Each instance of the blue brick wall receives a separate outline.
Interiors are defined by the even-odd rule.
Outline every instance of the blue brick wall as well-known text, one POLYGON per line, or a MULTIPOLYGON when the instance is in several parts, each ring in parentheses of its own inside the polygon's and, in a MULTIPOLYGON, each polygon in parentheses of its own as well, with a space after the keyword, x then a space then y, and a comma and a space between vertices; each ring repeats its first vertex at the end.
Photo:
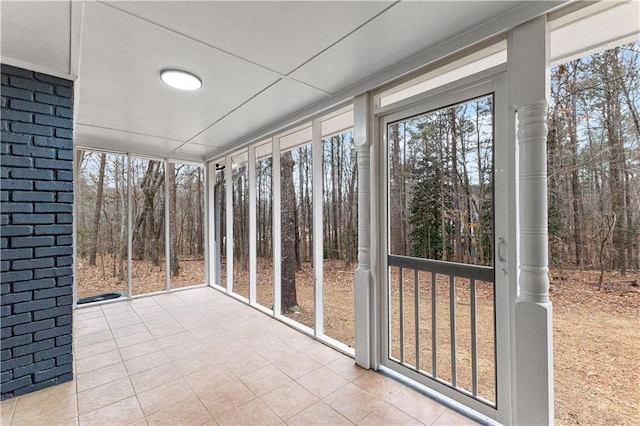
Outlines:
POLYGON ((72 312, 73 276, 72 261, 73 145, 72 140, 73 82, 1 64, 1 94, 0 207, 1 325, 1 399, 3 400, 71 380, 73 376, 72 357, 72 312))

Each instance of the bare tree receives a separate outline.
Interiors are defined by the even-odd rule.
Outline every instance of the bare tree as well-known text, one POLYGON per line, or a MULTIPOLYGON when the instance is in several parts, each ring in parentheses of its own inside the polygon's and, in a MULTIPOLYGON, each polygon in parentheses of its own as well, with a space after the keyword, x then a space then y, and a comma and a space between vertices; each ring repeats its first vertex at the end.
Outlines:
POLYGON ((296 272, 297 268, 296 253, 296 205, 295 189, 293 179, 293 174, 294 162, 291 152, 282 153, 281 164, 281 247, 281 308, 283 312, 290 312, 297 309, 298 305, 296 290, 296 272))

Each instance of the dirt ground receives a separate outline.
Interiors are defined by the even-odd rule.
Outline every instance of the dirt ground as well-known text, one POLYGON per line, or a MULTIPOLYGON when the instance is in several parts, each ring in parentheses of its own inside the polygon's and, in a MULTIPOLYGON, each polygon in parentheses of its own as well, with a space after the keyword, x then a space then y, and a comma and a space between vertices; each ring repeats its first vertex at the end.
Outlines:
MULTIPOLYGON (((606 289, 597 289, 598 271, 563 271, 553 270, 551 274, 551 296, 554 312, 555 411, 557 423, 563 425, 639 425, 640 419, 640 275, 629 272, 625 278, 614 272, 605 276, 606 289)), ((353 314, 354 310, 353 277, 354 265, 347 267, 340 261, 331 261, 324 264, 324 314, 325 334, 350 346, 354 344, 353 314)), ((489 286, 478 284, 477 293, 478 348, 479 368, 478 379, 480 395, 490 400, 494 398, 492 325, 493 320, 492 291, 489 286)), ((399 278, 392 270, 392 356, 412 365, 416 365, 414 316, 415 312, 414 277, 403 277, 404 351, 400 353, 399 278)), ((469 283, 459 282, 456 289, 456 324, 458 368, 458 385, 468 389, 471 385, 469 331, 469 283)), ((111 291, 126 291, 126 283, 111 277, 114 265, 106 258, 104 264, 98 259, 98 266, 90 267, 81 260, 78 265, 78 297, 111 291)), ((449 298, 447 282, 437 278, 438 371, 441 378, 450 379, 448 310, 449 298)), ((313 280, 311 266, 306 263, 296 276, 299 310, 285 315, 305 325, 313 327, 313 280)), ((164 265, 154 266, 147 262, 134 262, 133 293, 138 294, 164 290, 164 265)), ((418 338, 422 349, 430 340, 430 279, 420 276, 418 305, 421 316, 418 338)), ((204 281, 204 265, 202 260, 183 260, 180 276, 171 278, 171 288, 200 284, 204 281)), ((273 290, 271 268, 267 261, 258 259, 257 302, 270 309, 273 290)), ((248 273, 243 265, 235 264, 234 269, 234 292, 248 297, 248 273)), ((431 360, 430 347, 420 351, 420 366, 430 372, 431 360)))

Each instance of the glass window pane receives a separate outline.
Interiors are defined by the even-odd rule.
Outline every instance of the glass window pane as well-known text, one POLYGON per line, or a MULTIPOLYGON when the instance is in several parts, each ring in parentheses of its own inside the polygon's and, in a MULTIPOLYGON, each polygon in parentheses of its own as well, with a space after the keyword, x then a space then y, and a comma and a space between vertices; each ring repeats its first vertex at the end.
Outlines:
POLYGON ((256 206, 257 256, 257 282, 256 289, 257 293, 256 298, 257 303, 269 309, 273 308, 273 246, 272 231, 273 227, 272 212, 272 156, 256 160, 256 195, 257 199, 256 206))
POLYGON ((224 166, 216 164, 214 195, 214 231, 215 239, 213 248, 214 252, 215 272, 216 276, 212 277, 213 283, 226 288, 226 196, 226 187, 224 166))
POLYGON ((204 266, 204 167, 169 162, 167 174, 169 189, 169 216, 170 252, 170 288, 178 288, 193 285, 203 284, 205 279, 204 266))
POLYGON ((353 348, 355 341, 354 317, 354 272, 357 267, 358 225, 357 166, 356 148, 353 143, 353 134, 350 130, 323 140, 323 256, 324 334, 353 348))
POLYGON ((133 203, 132 208, 133 231, 132 240, 132 294, 137 295, 166 290, 165 247, 165 170, 164 161, 150 160, 131 156, 132 187, 131 187, 133 203))
POLYGON ((234 163, 232 176, 233 216, 233 292, 247 298, 249 297, 249 198, 248 165, 246 159, 246 155, 244 155, 240 164, 234 163))
POLYGON ((390 124, 387 131, 389 151, 389 254, 488 266, 493 266, 493 140, 492 95, 390 124))
POLYGON ((75 197, 77 258, 76 295, 78 299, 105 293, 118 292, 127 295, 127 167, 126 156, 87 151, 78 151, 79 160, 76 178, 75 197))
POLYGON ((281 288, 282 313, 306 326, 313 327, 314 321, 314 279, 311 259, 312 251, 312 153, 311 144, 307 144, 281 154, 281 243, 282 247, 281 288))

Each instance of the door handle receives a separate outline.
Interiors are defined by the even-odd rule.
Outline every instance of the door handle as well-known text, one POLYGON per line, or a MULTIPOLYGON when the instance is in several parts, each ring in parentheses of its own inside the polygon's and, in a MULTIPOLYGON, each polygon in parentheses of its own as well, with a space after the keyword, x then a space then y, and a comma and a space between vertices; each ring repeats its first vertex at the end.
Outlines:
POLYGON ((499 239, 498 246, 497 255, 498 253, 498 260, 501 262, 506 262, 507 260, 506 256, 502 254, 506 253, 508 248, 507 243, 504 238, 500 237, 499 239))

